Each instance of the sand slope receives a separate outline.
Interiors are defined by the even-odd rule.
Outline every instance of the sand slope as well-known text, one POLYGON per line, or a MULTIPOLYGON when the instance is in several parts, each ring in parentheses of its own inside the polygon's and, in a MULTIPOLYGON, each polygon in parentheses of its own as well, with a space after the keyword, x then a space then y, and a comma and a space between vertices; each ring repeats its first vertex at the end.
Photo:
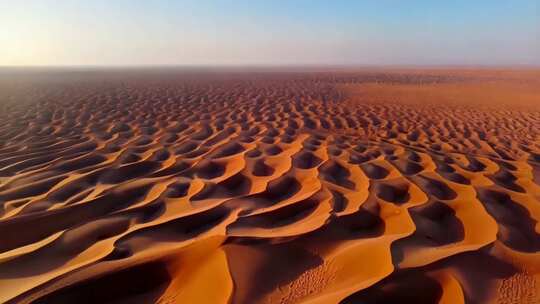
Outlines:
POLYGON ((540 303, 540 72, 533 70, 477 70, 265 71, 200 71, 156 70, 64 71, 0 73, 0 302, 27 303, 540 303))

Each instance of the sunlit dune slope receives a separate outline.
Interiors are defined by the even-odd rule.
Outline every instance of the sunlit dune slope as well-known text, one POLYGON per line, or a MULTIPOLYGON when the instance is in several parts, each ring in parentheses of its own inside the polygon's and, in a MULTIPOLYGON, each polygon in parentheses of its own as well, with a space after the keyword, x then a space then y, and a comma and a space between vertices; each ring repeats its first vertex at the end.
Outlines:
POLYGON ((314 72, 161 70, 25 71, 0 75, 0 302, 13 303, 509 303, 540 303, 540 72, 533 70, 380 70, 314 72))

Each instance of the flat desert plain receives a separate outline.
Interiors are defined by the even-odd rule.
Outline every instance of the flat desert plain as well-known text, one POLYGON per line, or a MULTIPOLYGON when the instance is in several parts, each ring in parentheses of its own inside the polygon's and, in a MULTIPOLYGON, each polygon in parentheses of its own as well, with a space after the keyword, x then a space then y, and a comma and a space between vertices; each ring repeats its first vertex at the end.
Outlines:
POLYGON ((308 69, 304 70, 172 69, 9 69, 0 71, 0 303, 326 303, 540 303, 540 71, 531 69, 308 69))

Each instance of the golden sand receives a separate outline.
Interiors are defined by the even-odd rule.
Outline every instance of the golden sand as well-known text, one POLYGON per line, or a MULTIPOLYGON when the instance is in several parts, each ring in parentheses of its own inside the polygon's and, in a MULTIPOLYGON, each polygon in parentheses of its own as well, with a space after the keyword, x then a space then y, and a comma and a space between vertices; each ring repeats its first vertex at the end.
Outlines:
POLYGON ((20 72, 0 78, 0 303, 488 303, 540 303, 540 73, 535 70, 380 70, 365 71, 216 71, 140 70, 20 72))

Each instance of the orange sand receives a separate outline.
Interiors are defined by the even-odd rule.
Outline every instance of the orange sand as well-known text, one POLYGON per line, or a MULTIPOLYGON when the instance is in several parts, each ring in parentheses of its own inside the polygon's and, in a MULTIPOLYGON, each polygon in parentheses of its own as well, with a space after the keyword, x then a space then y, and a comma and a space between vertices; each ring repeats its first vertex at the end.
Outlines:
POLYGON ((13 70, 0 73, 0 303, 494 303, 540 303, 540 72, 535 70, 338 70, 332 71, 148 70, 33 71, 13 70))

